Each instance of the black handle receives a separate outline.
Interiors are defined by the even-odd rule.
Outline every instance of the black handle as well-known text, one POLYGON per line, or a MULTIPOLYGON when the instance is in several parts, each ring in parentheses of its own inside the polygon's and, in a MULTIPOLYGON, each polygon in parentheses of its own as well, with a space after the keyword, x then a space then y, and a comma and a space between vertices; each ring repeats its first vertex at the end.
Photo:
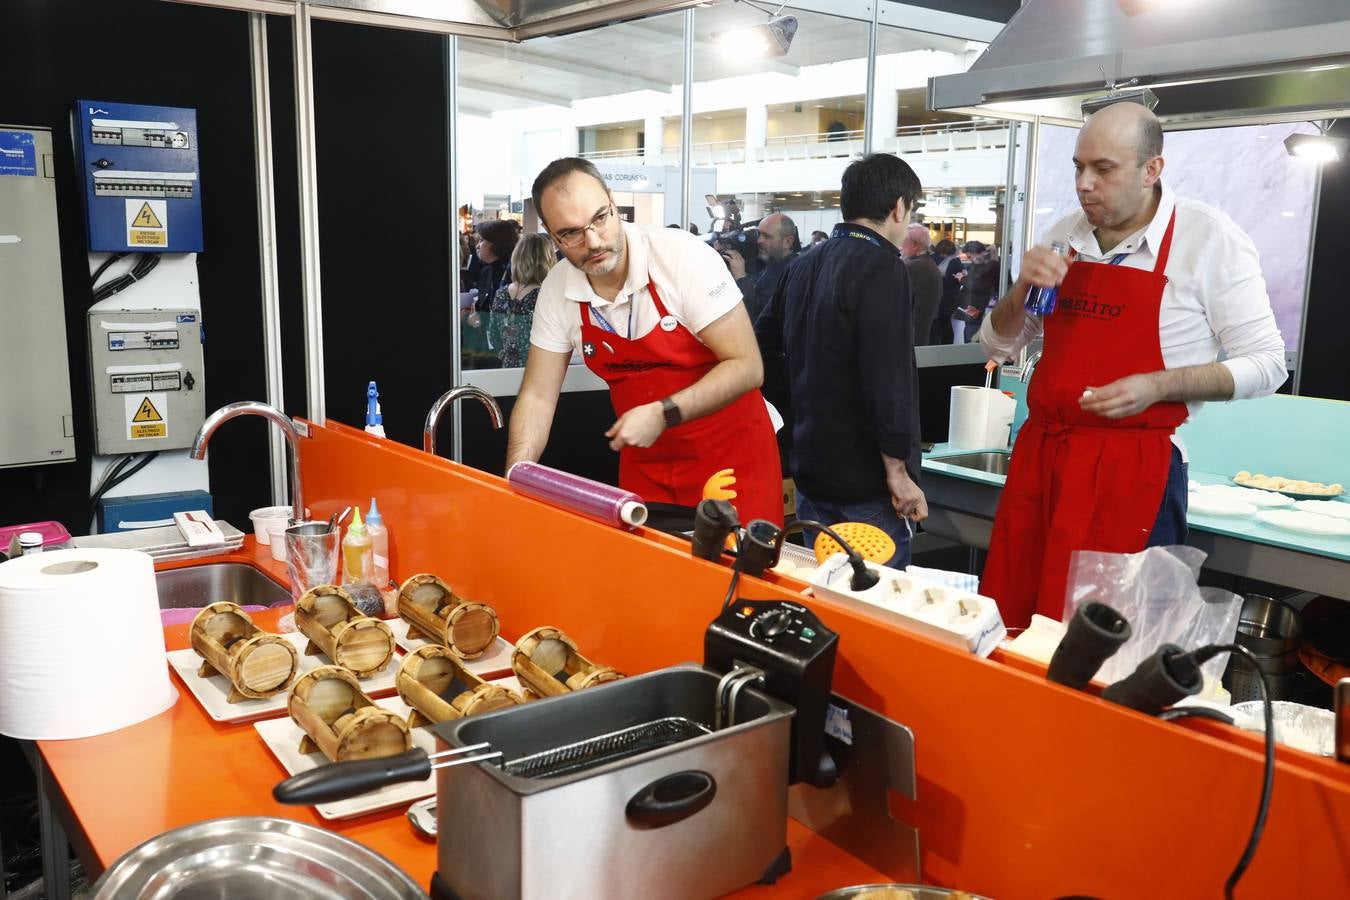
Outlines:
POLYGON ((291 777, 277 784, 273 790, 274 799, 281 803, 303 805, 341 800, 394 783, 424 780, 431 772, 431 764, 427 753, 418 747, 397 755, 327 764, 291 777))
POLYGON ((673 824, 691 816, 703 809, 715 798, 717 783, 711 774, 696 769, 671 774, 649 784, 632 797, 625 808, 628 821, 636 827, 657 828, 673 824))
POLYGON ((1070 620, 1066 633, 1055 650, 1048 667, 1047 679, 1081 690, 1091 681, 1107 658, 1113 655, 1132 634, 1130 623, 1113 608, 1100 602, 1093 601, 1081 605, 1070 620))
POLYGON ((1176 644, 1162 644, 1155 653, 1143 661, 1133 673, 1126 678, 1111 685, 1102 692, 1103 699, 1155 716, 1165 708, 1185 697, 1199 692, 1204 684, 1198 664, 1176 644))

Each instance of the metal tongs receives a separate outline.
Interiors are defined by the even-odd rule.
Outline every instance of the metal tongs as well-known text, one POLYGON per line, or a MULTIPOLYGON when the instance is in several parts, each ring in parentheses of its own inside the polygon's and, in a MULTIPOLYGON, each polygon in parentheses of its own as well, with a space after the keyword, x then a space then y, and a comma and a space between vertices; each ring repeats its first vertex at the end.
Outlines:
POLYGON ((395 783, 421 781, 437 769, 501 758, 501 751, 490 751, 490 744, 485 742, 429 754, 421 748, 415 748, 394 756, 331 763, 297 774, 278 783, 273 790, 274 799, 284 804, 305 805, 338 801, 395 783))

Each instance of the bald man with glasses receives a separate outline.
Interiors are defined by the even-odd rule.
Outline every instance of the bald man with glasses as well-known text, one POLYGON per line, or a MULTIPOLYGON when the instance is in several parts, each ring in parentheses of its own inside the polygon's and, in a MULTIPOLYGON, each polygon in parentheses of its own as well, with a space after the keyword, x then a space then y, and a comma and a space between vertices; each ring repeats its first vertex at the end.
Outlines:
POLYGON ((617 420, 605 434, 612 449, 620 453, 619 484, 647 500, 693 506, 700 502, 705 482, 722 468, 735 469, 735 505, 743 522, 762 517, 781 524, 783 516, 781 467, 774 432, 760 390, 764 371, 751 324, 731 274, 713 248, 681 230, 633 225, 619 220, 610 191, 592 162, 566 157, 549 164, 534 181, 533 205, 565 259, 554 266, 540 289, 531 334, 531 346, 509 431, 506 465, 539 459, 547 442, 572 352, 579 350, 587 367, 608 384, 617 420))

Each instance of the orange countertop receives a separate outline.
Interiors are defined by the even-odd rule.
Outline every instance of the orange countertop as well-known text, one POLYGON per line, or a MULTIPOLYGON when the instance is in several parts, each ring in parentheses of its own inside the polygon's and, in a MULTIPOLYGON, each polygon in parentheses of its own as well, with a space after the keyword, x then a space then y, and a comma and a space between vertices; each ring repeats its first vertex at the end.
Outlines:
MULTIPOLYGON (((892 813, 918 830, 925 880, 1007 900, 1086 895, 1110 898, 1217 897, 1250 832, 1263 767, 1260 738, 1216 723, 1161 721, 1046 681, 1042 668, 998 655, 983 660, 825 598, 802 598, 798 582, 742 578, 742 596, 803 602, 841 637, 832 686, 837 693, 913 730, 917 800, 890 799, 892 813)), ((401 576, 436 571, 462 596, 495 606, 508 641, 543 623, 563 628, 589 657, 634 674, 702 657, 702 635, 727 586, 727 567, 690 557, 688 542, 649 532, 623 532, 524 497, 498 478, 331 421, 300 441, 305 497, 316 518, 376 495, 391 533, 391 570, 401 576)), ((70 742, 43 742, 40 748, 99 864, 159 831, 205 817, 268 812, 315 823, 313 811, 273 805, 268 790, 284 774, 250 725, 216 726, 187 695, 162 716, 112 735, 70 742)), ((1263 839, 1236 897, 1350 896, 1350 767, 1280 746, 1271 809, 1263 839)), ((794 871, 767 893, 806 897, 839 885, 892 880, 790 821, 794 871)), ((329 825, 383 853, 425 884, 434 855, 395 811, 329 825)), ((167 631, 171 646, 182 646, 187 626, 167 631)), ((254 548, 262 568, 276 575, 280 567, 254 548)))
MULTIPOLYGON (((322 819, 311 807, 284 806, 272 800, 271 788, 288 775, 266 747, 251 723, 229 724, 214 722, 175 675, 179 698, 171 709, 142 723, 109 734, 76 740, 37 742, 41 752, 73 815, 67 829, 78 828, 101 870, 142 841, 170 829, 203 819, 244 815, 279 816, 313 824, 338 832, 388 857, 426 888, 436 864, 435 844, 416 835, 401 806, 351 819, 332 821, 322 819)), ((734 893, 734 897, 811 897, 844 885, 891 880, 790 818, 787 839, 793 855, 793 870, 773 887, 758 886, 734 893)), ((286 570, 249 536, 242 550, 212 558, 163 564, 163 569, 217 562, 245 562, 286 584, 286 570)), ((188 624, 165 628, 166 649, 173 650, 188 647, 188 624)), ((259 626, 272 631, 282 610, 266 610, 252 615, 259 626)))

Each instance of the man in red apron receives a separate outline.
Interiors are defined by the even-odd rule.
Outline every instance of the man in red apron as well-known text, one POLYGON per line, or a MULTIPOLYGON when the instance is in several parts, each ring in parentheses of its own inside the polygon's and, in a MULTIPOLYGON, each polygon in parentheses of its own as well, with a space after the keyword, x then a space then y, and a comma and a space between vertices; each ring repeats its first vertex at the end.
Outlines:
POLYGON ((979 337, 992 358, 1005 360, 1043 331, 1045 349, 1028 390, 1029 416, 1019 435, 997 513, 980 591, 995 598, 1008 625, 1026 625, 1033 611, 1059 619, 1065 610, 1071 554, 1078 550, 1132 553, 1149 546, 1185 543, 1186 469, 1172 433, 1203 400, 1226 400, 1273 393, 1284 380, 1283 342, 1272 317, 1254 246, 1229 218, 1206 205, 1175 197, 1162 183, 1162 133, 1155 116, 1142 105, 1124 102, 1097 111, 1082 128, 1075 149, 1076 187, 1082 209, 1050 230, 1072 249, 1063 257, 1041 246, 1027 252, 1017 281, 983 326, 979 337), (1025 308, 1032 288, 1059 285, 1055 309, 1036 316, 1025 308), (1220 347, 1229 358, 1216 363, 1220 347))
POLYGON ((759 388, 764 372, 748 315, 726 265, 711 247, 681 229, 652 228, 622 223, 600 173, 587 160, 568 158, 553 162, 535 179, 533 205, 565 258, 544 281, 536 305, 530 352, 510 425, 506 465, 539 458, 548 439, 559 393, 574 349, 580 351, 587 367, 608 384, 617 420, 606 433, 612 449, 620 452, 619 484, 646 499, 693 506, 701 500, 705 481, 724 468, 735 469, 734 503, 743 522, 759 517, 783 523, 782 479, 775 433, 759 388))

